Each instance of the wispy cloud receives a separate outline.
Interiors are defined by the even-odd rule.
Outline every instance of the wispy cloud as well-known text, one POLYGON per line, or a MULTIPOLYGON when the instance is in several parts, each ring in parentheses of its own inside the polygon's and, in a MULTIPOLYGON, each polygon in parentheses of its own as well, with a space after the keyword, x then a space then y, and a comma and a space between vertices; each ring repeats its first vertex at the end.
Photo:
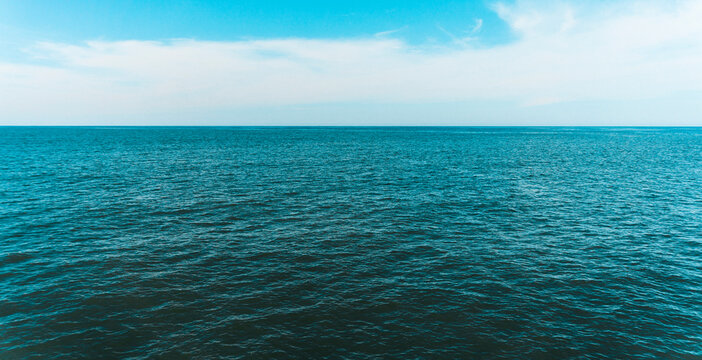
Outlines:
POLYGON ((475 22, 475 24, 471 30, 471 34, 473 34, 477 33, 482 29, 483 21, 482 19, 476 19, 475 22))
POLYGON ((398 33, 407 29, 409 27, 407 26, 403 26, 403 27, 395 29, 384 31, 378 32, 374 34, 374 37, 386 37, 390 35, 398 33))
POLYGON ((460 37, 449 31, 439 24, 436 25, 436 26, 438 30, 439 30, 447 36, 455 44, 463 46, 467 46, 469 41, 473 39, 469 37, 460 37))
MULTIPOLYGON (((485 100, 507 100, 530 106, 572 101, 656 98, 681 92, 702 91, 702 0, 669 3, 633 1, 622 4, 551 3, 520 1, 512 5, 496 4, 494 9, 518 36, 516 42, 491 48, 474 47, 468 42, 438 50, 412 46, 388 36, 390 32, 366 39, 319 40, 298 38, 223 42, 187 40, 153 41, 90 41, 82 44, 42 43, 33 47, 31 52, 43 58, 45 65, 0 62, 0 119, 59 116, 64 117, 157 112, 161 113, 256 106, 344 102, 407 103, 485 100)), ((478 20, 473 28, 474 33, 480 30, 482 22, 478 20)))

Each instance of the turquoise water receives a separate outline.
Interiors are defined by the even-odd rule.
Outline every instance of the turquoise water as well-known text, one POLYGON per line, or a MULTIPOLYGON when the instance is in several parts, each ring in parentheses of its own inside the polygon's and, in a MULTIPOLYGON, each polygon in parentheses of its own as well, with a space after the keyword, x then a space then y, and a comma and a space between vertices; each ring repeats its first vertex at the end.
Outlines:
POLYGON ((233 358, 453 358, 702 359, 702 129, 622 128, 0 128, 0 359, 192 358, 203 359, 233 358))

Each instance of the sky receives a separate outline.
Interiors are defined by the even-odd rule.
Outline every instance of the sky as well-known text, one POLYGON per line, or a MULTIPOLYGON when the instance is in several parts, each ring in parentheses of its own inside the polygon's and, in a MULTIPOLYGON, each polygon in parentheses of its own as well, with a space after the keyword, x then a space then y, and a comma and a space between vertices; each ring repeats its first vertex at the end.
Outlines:
POLYGON ((232 1, 0 0, 0 125, 489 125, 702 126, 702 0, 620 0, 390 1, 232 1))

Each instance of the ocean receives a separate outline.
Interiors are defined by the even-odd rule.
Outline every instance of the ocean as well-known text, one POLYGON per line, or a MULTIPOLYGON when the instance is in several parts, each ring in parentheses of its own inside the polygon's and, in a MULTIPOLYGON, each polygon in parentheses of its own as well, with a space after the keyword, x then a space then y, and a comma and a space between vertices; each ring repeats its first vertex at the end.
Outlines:
POLYGON ((702 359, 702 128, 282 127, 161 128, 157 127, 0 127, 0 359, 609 359, 702 359))

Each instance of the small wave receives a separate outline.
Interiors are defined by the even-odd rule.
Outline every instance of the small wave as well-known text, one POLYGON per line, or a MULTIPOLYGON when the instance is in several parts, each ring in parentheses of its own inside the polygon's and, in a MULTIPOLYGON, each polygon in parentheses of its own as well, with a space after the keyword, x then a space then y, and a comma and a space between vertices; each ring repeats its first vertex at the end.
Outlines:
POLYGON ((34 255, 30 253, 23 253, 17 252, 19 253, 11 253, 6 255, 1 259, 0 260, 0 265, 9 264, 14 264, 23 262, 28 261, 34 258, 34 255))

